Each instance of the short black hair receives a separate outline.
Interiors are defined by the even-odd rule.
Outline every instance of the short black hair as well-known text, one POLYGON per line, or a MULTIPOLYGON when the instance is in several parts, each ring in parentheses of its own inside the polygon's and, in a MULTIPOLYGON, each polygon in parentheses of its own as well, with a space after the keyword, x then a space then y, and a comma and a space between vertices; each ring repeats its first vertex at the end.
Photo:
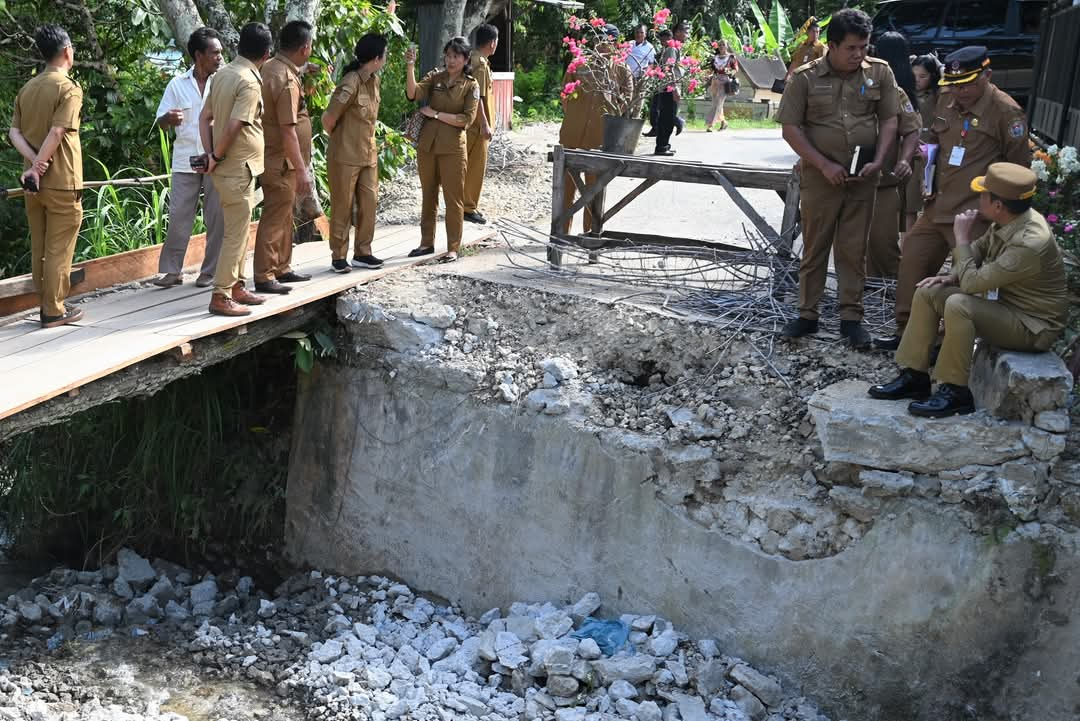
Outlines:
POLYGON ((474 46, 478 48, 485 46, 491 42, 497 40, 499 36, 499 32, 497 27, 491 24, 485 23, 477 27, 475 31, 474 42, 474 46))
POLYGON ((445 45, 443 49, 443 55, 449 52, 457 54, 465 59, 465 65, 462 72, 466 75, 471 75, 472 68, 470 62, 471 52, 471 48, 466 39, 460 36, 457 36, 450 39, 445 45))
POLYGON ((375 33, 367 33, 357 42, 354 51, 354 58, 344 69, 343 74, 358 70, 368 62, 383 57, 389 44, 386 36, 375 33))
POLYGON ((279 49, 285 52, 293 52, 298 50, 311 43, 313 38, 313 26, 309 23, 303 20, 294 20, 285 24, 280 31, 279 36, 279 49))
POLYGON ((873 28, 871 18, 863 11, 851 8, 847 8, 838 11, 832 15, 827 30, 827 40, 831 43, 841 44, 848 34, 853 35, 859 38, 868 38, 873 28))
POLYGON ((1001 202, 1005 209, 1012 215, 1019 215, 1024 213, 1031 209, 1032 205, 1032 199, 1005 199, 991 192, 989 193, 991 201, 1001 202))
POLYGON ((194 60, 196 53, 202 52, 206 52, 209 45, 209 41, 215 39, 220 41, 220 35, 215 29, 208 27, 201 27, 192 32, 187 42, 187 48, 190 59, 194 60))
POLYGON ((673 34, 670 29, 666 28, 659 31, 658 36, 657 34, 658 39, 671 38, 673 34))
POLYGON ((60 26, 53 24, 46 24, 37 28, 34 35, 35 43, 40 53, 47 62, 56 58, 64 48, 71 45, 70 35, 60 26))
POLYGON ((264 23, 252 22, 243 26, 240 31, 238 45, 238 54, 246 59, 254 61, 259 60, 266 56, 273 46, 273 37, 268 27, 264 23))
POLYGON ((930 78, 930 83, 929 88, 936 89, 941 78, 941 66, 936 56, 927 54, 918 57, 912 61, 912 67, 917 66, 922 67, 928 74, 930 78))

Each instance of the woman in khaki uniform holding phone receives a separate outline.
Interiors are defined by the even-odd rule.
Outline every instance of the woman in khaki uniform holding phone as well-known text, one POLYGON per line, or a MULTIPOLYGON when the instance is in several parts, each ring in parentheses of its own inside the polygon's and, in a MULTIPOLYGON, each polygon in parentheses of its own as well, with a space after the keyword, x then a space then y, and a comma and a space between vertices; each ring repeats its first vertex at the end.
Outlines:
POLYGON ((347 258, 350 228, 353 224, 354 200, 357 211, 357 222, 352 267, 378 269, 384 262, 372 254, 378 183, 377 156, 375 130, 380 104, 380 82, 378 73, 386 63, 387 39, 383 35, 368 33, 356 43, 353 61, 345 67, 341 81, 335 89, 328 108, 322 117, 322 123, 330 137, 327 153, 328 176, 331 194, 330 244, 332 256, 332 269, 340 274, 350 272, 351 268, 347 258))
POLYGON ((464 209, 464 183, 467 159, 465 130, 474 117, 480 95, 478 83, 471 77, 469 65, 470 47, 464 38, 452 38, 444 48, 445 69, 432 71, 418 84, 414 72, 416 52, 412 47, 406 53, 406 95, 409 100, 427 103, 418 111, 428 118, 421 131, 417 147, 417 162, 422 190, 421 245, 409 253, 409 258, 433 254, 438 191, 441 184, 446 207, 447 261, 456 260, 462 237, 464 209))

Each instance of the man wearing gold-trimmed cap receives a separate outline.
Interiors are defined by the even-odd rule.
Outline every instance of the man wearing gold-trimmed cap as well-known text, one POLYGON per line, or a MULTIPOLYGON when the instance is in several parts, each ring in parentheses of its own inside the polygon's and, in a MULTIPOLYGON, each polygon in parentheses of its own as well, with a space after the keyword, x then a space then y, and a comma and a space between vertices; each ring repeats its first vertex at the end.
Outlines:
POLYGON ((1045 218, 1030 207, 1037 179, 1028 167, 1002 162, 991 164, 986 175, 973 178, 968 186, 979 198, 979 210, 965 210, 954 217, 953 273, 926 278, 917 284, 910 319, 895 357, 902 373, 891 382, 870 387, 869 394, 874 398, 891 400, 914 398, 908 409, 914 415, 937 418, 974 411, 974 403, 968 384, 974 343, 976 336, 1001 349, 1035 352, 1049 350, 1064 328, 1069 309, 1065 269, 1059 249, 1045 218), (930 396, 930 355, 942 318, 946 334, 933 372, 939 388, 930 396), (977 239, 971 240, 978 213, 991 222, 990 228, 977 239))
MULTIPOLYGON (((891 350, 897 348, 912 307, 912 298, 918 281, 939 271, 953 244, 952 227, 954 217, 962 211, 978 207, 978 195, 970 189, 972 179, 985 173, 990 164, 1005 161, 1028 167, 1032 161, 1024 112, 1014 100, 991 83, 990 61, 985 47, 973 46, 959 49, 946 57, 940 85, 950 90, 939 102, 930 131, 938 148, 932 189, 927 198, 923 214, 905 236, 896 289, 896 335, 876 340, 877 347, 891 350)), ((978 232, 986 228, 981 219, 976 226, 978 232)))

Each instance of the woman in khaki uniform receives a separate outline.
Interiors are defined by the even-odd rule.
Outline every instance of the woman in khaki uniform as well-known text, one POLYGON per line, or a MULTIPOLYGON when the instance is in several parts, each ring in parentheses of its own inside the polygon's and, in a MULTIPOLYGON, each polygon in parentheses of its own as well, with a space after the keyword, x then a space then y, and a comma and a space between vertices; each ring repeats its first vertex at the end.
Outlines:
POLYGON ((424 103, 419 111, 427 117, 417 145, 417 162, 422 190, 421 245, 409 253, 410 258, 434 253, 434 245, 438 192, 441 184, 446 207, 447 261, 456 260, 462 237, 464 210, 464 185, 467 163, 466 137, 465 130, 473 120, 480 95, 479 86, 470 74, 469 59, 471 50, 464 38, 452 38, 444 48, 445 69, 432 71, 418 84, 414 72, 416 52, 412 47, 407 53, 406 95, 409 100, 424 103))
POLYGON ((330 137, 327 153, 328 176, 331 194, 330 243, 332 255, 332 269, 340 274, 350 272, 351 268, 348 259, 349 231, 353 224, 353 206, 358 210, 352 267, 378 269, 384 262, 372 254, 378 184, 378 175, 375 130, 380 104, 380 82, 378 74, 386 64, 387 39, 383 35, 368 33, 359 40, 354 51, 354 60, 345 67, 341 81, 335 89, 328 108, 322 117, 323 126, 330 137))
MULTIPOLYGON (((936 57, 924 54, 913 61, 912 66, 916 88, 916 96, 922 122, 919 142, 923 144, 934 142, 930 128, 934 120, 938 97, 938 86, 941 76, 940 66, 936 57)), ((926 164, 925 158, 920 151, 915 155, 912 167, 912 177, 906 186, 905 205, 905 230, 911 228, 917 219, 918 213, 923 209, 923 180, 926 164)))

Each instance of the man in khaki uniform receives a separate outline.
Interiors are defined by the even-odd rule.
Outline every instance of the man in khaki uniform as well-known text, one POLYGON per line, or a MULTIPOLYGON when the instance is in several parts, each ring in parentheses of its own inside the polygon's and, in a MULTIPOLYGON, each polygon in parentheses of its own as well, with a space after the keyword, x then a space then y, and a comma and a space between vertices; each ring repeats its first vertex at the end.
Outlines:
POLYGON ((797 337, 818 332, 818 306, 825 289, 831 248, 837 273, 841 333, 853 348, 868 348, 871 339, 861 323, 867 237, 873 214, 875 193, 880 171, 896 142, 899 102, 896 81, 887 62, 866 56, 871 26, 869 17, 860 10, 846 9, 833 14, 828 30, 829 54, 800 68, 784 92, 777 117, 783 126, 783 137, 801 158, 801 208, 804 246, 799 272, 800 300, 799 317, 784 326, 783 336, 797 337), (851 174, 852 163, 857 160, 860 167, 851 174))
MULTIPOLYGON (((1014 100, 991 84, 990 62, 985 47, 965 47, 947 56, 940 85, 949 87, 950 92, 939 100, 931 131, 938 146, 933 187, 928 195, 923 214, 905 235, 896 291, 896 335, 876 340, 879 348, 890 350, 897 347, 911 311, 912 299, 917 282, 939 271, 954 243, 952 226, 953 218, 961 211, 978 207, 978 196, 971 189, 971 180, 985 173, 990 164, 1003 160, 1030 167, 1031 155, 1024 113, 1014 100)), ((985 220, 977 221, 977 230, 985 230, 985 220)))
POLYGON ((84 317, 81 310, 67 308, 63 303, 69 292, 71 263, 82 218, 81 194, 83 186, 81 145, 78 133, 83 96, 82 89, 67 75, 73 64, 73 50, 69 36, 63 28, 55 25, 45 25, 35 30, 35 43, 46 62, 45 70, 25 84, 17 95, 9 135, 12 144, 24 159, 24 172, 19 180, 27 190, 25 205, 31 236, 32 273, 35 289, 40 295, 40 320, 43 327, 48 328, 75 322, 84 317))
MULTIPOLYGON (((559 135, 559 144, 568 149, 599 149, 603 143, 603 114, 621 115, 623 109, 621 103, 629 102, 632 96, 633 78, 629 67, 607 54, 612 49, 608 46, 600 50, 606 54, 603 58, 592 57, 585 65, 570 73, 564 74, 563 85, 573 82, 581 82, 574 94, 561 100, 564 113, 559 135)), ((576 185, 567 173, 564 184, 563 208, 568 209, 574 202, 576 185)), ((589 232, 592 227, 592 211, 587 205, 584 214, 584 232, 589 232)), ((604 29, 611 41, 616 42, 618 38, 618 28, 609 24, 604 29)), ((596 182, 596 175, 585 174, 585 186, 590 186, 596 182)), ((567 218, 563 229, 563 233, 569 233, 573 218, 567 218)))
POLYGON ((902 213, 901 183, 910 177, 912 159, 917 148, 922 115, 914 108, 904 89, 898 89, 900 110, 897 117, 898 127, 898 141, 893 147, 885 161, 875 197, 874 213, 868 238, 866 261, 866 277, 896 279, 901 255, 899 241, 902 213))
POLYGON ((255 179, 264 172, 264 140, 261 120, 263 109, 260 68, 266 62, 274 42, 269 29, 261 23, 249 23, 240 30, 238 57, 217 73, 200 118, 201 138, 209 153, 208 168, 220 197, 224 219, 224 233, 209 311, 213 314, 232 316, 249 315, 251 310, 242 306, 262 304, 266 299, 245 289, 243 268, 249 234, 249 225, 254 204, 255 179))
POLYGON ((264 150, 264 171, 260 181, 263 192, 263 210, 257 232, 254 259, 255 290, 261 293, 287 294, 291 289, 286 283, 308 281, 311 276, 294 272, 291 268, 293 236, 293 209, 296 196, 310 193, 313 181, 309 169, 311 153, 312 128, 303 93, 301 69, 305 68, 312 51, 313 26, 305 21, 297 20, 286 24, 280 32, 278 53, 261 67, 262 83, 264 150))
POLYGON ((785 77, 785 82, 789 82, 794 74, 795 70, 804 65, 825 56, 827 49, 826 45, 820 41, 820 25, 815 17, 810 17, 806 29, 807 39, 792 52, 788 71, 785 77))
POLYGON ((985 176, 973 178, 969 186, 979 197, 979 210, 963 210, 954 219, 953 273, 926 278, 917 285, 910 319, 895 357, 903 372, 893 381, 869 388, 871 397, 890 400, 907 398, 926 399, 909 404, 911 414, 927 417, 941 417, 975 410, 968 384, 975 338, 980 337, 997 347, 1011 351, 1047 351, 1065 328, 1069 306, 1066 276, 1059 248, 1044 217, 1030 207, 1037 180, 1030 168, 1001 161, 990 166, 985 176), (933 374, 940 383, 936 393, 930 397, 930 357, 941 319, 945 327, 945 335, 933 374), (993 223, 988 230, 972 242, 977 212, 993 223))
POLYGON ((489 59, 498 47, 498 30, 494 25, 482 24, 475 30, 475 43, 470 59, 473 75, 479 87, 480 97, 475 117, 466 132, 467 152, 467 165, 464 196, 464 220, 484 225, 486 218, 477 210, 486 171, 489 145, 494 132, 495 112, 493 83, 489 59))

